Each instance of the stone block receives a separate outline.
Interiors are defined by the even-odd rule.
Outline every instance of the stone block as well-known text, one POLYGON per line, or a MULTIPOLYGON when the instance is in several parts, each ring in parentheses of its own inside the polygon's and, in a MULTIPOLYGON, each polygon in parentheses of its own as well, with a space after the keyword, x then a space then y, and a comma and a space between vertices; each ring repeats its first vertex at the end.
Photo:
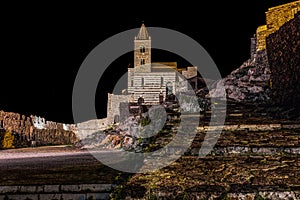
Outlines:
POLYGON ((110 191, 112 190, 112 184, 85 184, 80 187, 85 191, 97 192, 110 191))
POLYGON ((50 194, 39 194, 39 200, 61 200, 62 194, 57 193, 54 193, 50 194))
POLYGON ((37 186, 20 186, 20 192, 25 193, 35 193, 37 190, 37 186))
POLYGON ((18 192, 19 188, 18 186, 0 186, 0 194, 10 193, 14 193, 18 192))
POLYGON ((59 188, 61 187, 58 185, 45 185, 44 188, 44 192, 55 193, 55 192, 59 192, 61 190, 59 188))
POLYGON ((82 185, 62 185, 61 187, 61 191, 64 192, 76 192, 83 191, 82 185))
POLYGON ((88 193, 87 195, 87 199, 98 200, 105 200, 110 199, 110 193, 88 193))
POLYGON ((10 194, 12 195, 7 195, 8 199, 11 200, 39 200, 39 198, 38 194, 10 194))
POLYGON ((86 198, 86 194, 78 194, 68 193, 64 193, 61 195, 61 199, 66 200, 85 200, 89 198, 86 198))

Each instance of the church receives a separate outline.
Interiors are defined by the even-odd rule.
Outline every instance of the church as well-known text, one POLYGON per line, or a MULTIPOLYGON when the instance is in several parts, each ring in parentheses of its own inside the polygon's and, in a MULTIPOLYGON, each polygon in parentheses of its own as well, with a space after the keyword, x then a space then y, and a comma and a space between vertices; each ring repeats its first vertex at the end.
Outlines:
POLYGON ((193 89, 197 89, 197 67, 177 68, 177 62, 151 62, 151 38, 146 27, 143 22, 137 35, 134 39, 134 63, 133 68, 128 68, 128 81, 127 94, 131 95, 130 102, 137 102, 139 98, 143 98, 143 103, 147 105, 155 105, 161 103, 170 95, 176 95, 176 92, 184 90, 193 89))
POLYGON ((107 124, 111 124, 117 122, 125 120, 129 115, 128 105, 131 109, 137 107, 139 108, 138 103, 147 106, 163 104, 163 103, 174 100, 178 92, 187 92, 196 90, 198 78, 197 73, 197 67, 178 68, 177 62, 151 62, 151 38, 146 27, 143 23, 134 39, 134 63, 133 68, 128 68, 128 87, 122 91, 122 95, 108 94, 107 109, 107 124))

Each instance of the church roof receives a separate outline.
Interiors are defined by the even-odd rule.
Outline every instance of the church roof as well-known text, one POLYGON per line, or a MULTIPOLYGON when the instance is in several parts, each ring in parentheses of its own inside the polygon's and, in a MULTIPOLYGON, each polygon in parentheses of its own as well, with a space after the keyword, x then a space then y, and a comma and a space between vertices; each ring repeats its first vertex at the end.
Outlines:
POLYGON ((147 30, 144 24, 144 22, 141 26, 141 27, 138 34, 136 38, 138 40, 149 40, 150 38, 147 30))
POLYGON ((177 71, 177 62, 154 62, 152 63, 151 64, 151 71, 154 72, 172 72, 177 71))

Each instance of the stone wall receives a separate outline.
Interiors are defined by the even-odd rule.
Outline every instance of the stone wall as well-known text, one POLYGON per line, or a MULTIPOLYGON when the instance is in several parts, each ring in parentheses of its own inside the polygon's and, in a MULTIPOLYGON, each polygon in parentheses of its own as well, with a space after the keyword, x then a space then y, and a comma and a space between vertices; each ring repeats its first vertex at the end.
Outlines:
POLYGON ((285 24, 276 32, 272 34, 267 37, 267 46, 268 58, 272 75, 271 73, 272 87, 272 95, 275 102, 283 105, 294 106, 299 105, 300 99, 300 40, 299 42, 300 34, 300 12, 298 12, 293 20, 290 21, 285 24))
POLYGON ((12 129, 13 131, 18 133, 29 139, 32 138, 33 131, 34 127, 33 125, 32 118, 24 115, 21 115, 17 113, 0 111, 0 126, 5 129, 8 130, 8 129, 12 129))
POLYGON ((79 123, 76 125, 76 129, 75 131, 78 138, 83 139, 88 136, 92 134, 97 132, 102 131, 107 127, 107 119, 105 118, 103 119, 96 119, 83 122, 79 123))
POLYGON ((10 130, 16 135, 18 140, 26 141, 33 140, 37 141, 38 145, 45 145, 54 144, 58 145, 63 144, 73 144, 76 140, 76 136, 74 132, 75 130, 75 125, 69 125, 48 121, 42 118, 35 116, 27 116, 16 113, 0 111, 0 126, 6 130, 10 130))
POLYGON ((107 110, 107 117, 106 122, 108 125, 114 123, 114 122, 118 122, 126 119, 129 115, 129 103, 131 95, 116 95, 108 93, 107 110))
POLYGON ((191 67, 187 67, 187 69, 182 71, 182 75, 187 79, 190 79, 197 76, 197 67, 195 66, 191 67))
POLYGON ((257 42, 256 34, 254 34, 254 36, 249 40, 251 40, 250 47, 250 51, 251 59, 253 60, 255 57, 256 56, 257 42))
POLYGON ((266 49, 266 37, 280 29, 280 27, 290 20, 293 19, 296 14, 300 9, 300 1, 297 1, 293 2, 274 7, 268 9, 266 13, 266 25, 265 25, 258 27, 257 32, 257 51, 266 49))
POLYGON ((260 51, 266 49, 266 40, 267 30, 267 26, 265 25, 261 26, 260 25, 257 29, 256 34, 257 38, 256 43, 257 41, 256 48, 257 46, 257 51, 260 51))
MULTIPOLYGON (((270 88, 273 88, 273 98, 274 100, 286 105, 290 103, 294 106, 298 100, 299 89, 299 63, 299 44, 299 21, 298 26, 295 24, 299 17, 300 1, 294 2, 271 8, 270 7, 266 13, 266 24, 258 27, 254 36, 251 40, 251 58, 242 64, 242 66, 232 72, 222 80, 217 83, 216 86, 220 86, 224 85, 228 98, 240 101, 267 102, 270 100, 270 88), (290 29, 288 28, 290 24, 294 24, 290 29), (272 69, 268 66, 272 64, 272 69)), ((218 97, 222 96, 222 92, 216 88, 211 91, 208 96, 218 97)))
POLYGON ((300 10, 300 1, 297 1, 293 2, 270 8, 268 10, 266 13, 266 20, 268 32, 268 36, 269 35, 273 33, 278 30, 279 30, 280 27, 290 20, 293 19, 295 14, 300 10))

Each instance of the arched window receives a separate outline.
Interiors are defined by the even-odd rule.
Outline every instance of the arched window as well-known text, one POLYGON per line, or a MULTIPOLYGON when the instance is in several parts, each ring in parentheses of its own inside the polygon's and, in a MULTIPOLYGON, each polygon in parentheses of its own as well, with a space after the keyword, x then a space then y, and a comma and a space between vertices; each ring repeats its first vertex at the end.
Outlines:
POLYGON ((139 64, 144 65, 145 63, 145 59, 141 59, 141 63, 139 64))
POLYGON ((145 53, 145 47, 144 46, 140 46, 140 53, 145 53))
POLYGON ((144 78, 142 78, 141 81, 141 85, 144 86, 144 78))

